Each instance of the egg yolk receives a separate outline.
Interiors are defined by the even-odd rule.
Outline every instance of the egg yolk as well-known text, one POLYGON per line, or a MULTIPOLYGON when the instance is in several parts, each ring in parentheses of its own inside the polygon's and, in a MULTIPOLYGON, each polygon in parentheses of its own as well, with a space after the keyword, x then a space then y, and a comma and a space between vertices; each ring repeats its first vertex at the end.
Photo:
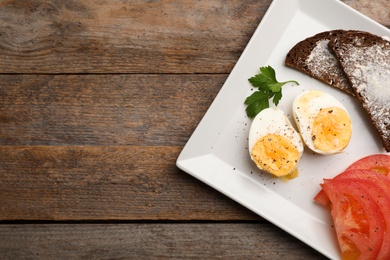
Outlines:
POLYGON ((259 139, 254 145, 251 151, 252 158, 258 167, 278 177, 286 175, 290 173, 295 169, 300 158, 300 155, 297 147, 287 138, 279 135, 273 134, 269 134, 259 139))
POLYGON ((346 148, 350 140, 352 131, 351 120, 347 113, 342 109, 335 107, 330 108, 322 109, 315 118, 313 123, 312 134, 313 145, 317 149, 325 152, 330 151, 341 151, 346 148))

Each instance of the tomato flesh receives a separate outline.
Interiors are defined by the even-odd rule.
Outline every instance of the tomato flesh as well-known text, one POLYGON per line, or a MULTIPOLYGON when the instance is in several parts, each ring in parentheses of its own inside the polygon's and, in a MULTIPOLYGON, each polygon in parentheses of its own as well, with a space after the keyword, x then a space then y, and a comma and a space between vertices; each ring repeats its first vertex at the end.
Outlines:
MULTIPOLYGON (((380 173, 386 176, 390 175, 390 156, 385 154, 374 154, 362 158, 351 164, 345 171, 356 170, 372 170, 380 173)), ((328 199, 326 195, 322 190, 314 197, 314 201, 323 206, 329 206, 329 197, 328 199)))
POLYGON ((376 203, 380 207, 381 216, 377 216, 383 218, 385 226, 384 227, 384 233, 382 245, 379 253, 377 259, 390 259, 390 193, 389 195, 390 187, 390 178, 382 174, 375 171, 369 170, 351 170, 343 173, 337 176, 336 179, 340 179, 341 178, 356 182, 360 185, 364 187, 374 200, 372 203, 376 203))
POLYGON ((389 175, 390 171, 390 156, 385 154, 374 154, 362 158, 350 165, 346 170, 346 171, 350 170, 361 169, 367 169, 379 172, 386 176, 389 175))
POLYGON ((339 178, 341 179, 324 180, 323 189, 328 196, 331 202, 331 212, 334 223, 337 236, 343 259, 356 259, 357 256, 367 259, 376 259, 381 249, 384 234, 385 224, 378 204, 371 202, 375 200, 367 189, 367 188, 355 181, 339 178))
POLYGON ((314 197, 314 201, 321 205, 330 207, 332 216, 336 231, 337 237, 342 254, 342 259, 390 259, 390 156, 385 154, 375 154, 360 159, 351 165, 343 172, 332 179, 324 180, 321 191, 314 197))
POLYGON ((323 189, 323 184, 321 184, 321 188, 322 188, 317 194, 314 198, 313 200, 317 203, 322 206, 330 206, 330 202, 329 198, 326 194, 323 189))

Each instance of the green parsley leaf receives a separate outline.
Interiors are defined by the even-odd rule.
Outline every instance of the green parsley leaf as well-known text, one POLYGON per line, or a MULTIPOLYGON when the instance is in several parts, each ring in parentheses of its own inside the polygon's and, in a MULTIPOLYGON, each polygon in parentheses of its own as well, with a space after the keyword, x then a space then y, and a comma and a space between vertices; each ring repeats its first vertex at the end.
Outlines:
POLYGON ((260 67, 260 73, 248 79, 252 86, 258 89, 258 90, 254 92, 248 97, 246 99, 244 103, 247 105, 246 112, 248 117, 253 118, 262 110, 269 107, 269 100, 272 99, 272 102, 277 106, 282 97, 282 86, 288 83, 294 83, 298 85, 300 84, 297 81, 291 80, 283 82, 278 82, 276 78, 276 74, 274 69, 270 66, 260 67))
POLYGON ((269 98, 268 94, 264 93, 265 92, 256 91, 246 98, 245 103, 247 106, 246 111, 248 116, 251 118, 255 117, 260 111, 264 109, 269 107, 269 101, 268 103, 269 98))

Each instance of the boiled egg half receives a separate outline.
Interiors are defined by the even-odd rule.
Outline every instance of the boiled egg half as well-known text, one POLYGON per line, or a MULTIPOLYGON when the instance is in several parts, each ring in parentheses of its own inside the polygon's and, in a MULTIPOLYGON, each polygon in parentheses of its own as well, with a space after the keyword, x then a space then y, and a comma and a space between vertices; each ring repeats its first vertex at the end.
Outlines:
POLYGON ((268 108, 263 110, 253 119, 249 133, 249 150, 251 158, 254 161, 258 168, 279 177, 285 176, 296 171, 298 163, 303 153, 303 144, 299 134, 293 127, 283 111, 277 108, 268 108))
POLYGON ((343 151, 348 145, 352 135, 352 125, 350 117, 346 109, 339 101, 329 94, 318 90, 306 90, 301 93, 294 99, 292 108, 294 119, 304 142, 308 148, 317 153, 322 154, 334 154, 343 151))

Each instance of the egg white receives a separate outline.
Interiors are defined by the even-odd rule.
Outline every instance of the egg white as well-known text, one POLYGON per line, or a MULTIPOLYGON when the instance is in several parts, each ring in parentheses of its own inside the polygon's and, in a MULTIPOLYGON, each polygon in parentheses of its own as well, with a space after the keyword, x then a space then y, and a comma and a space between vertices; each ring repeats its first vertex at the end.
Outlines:
POLYGON ((342 151, 336 150, 323 151, 318 149, 314 146, 312 133, 313 123, 317 114, 321 111, 320 110, 332 107, 338 108, 345 111, 348 116, 350 115, 344 105, 335 98, 329 94, 322 91, 316 90, 305 90, 296 97, 293 102, 292 108, 293 116, 299 131, 303 140, 307 147, 317 153, 324 154, 332 154, 337 153, 342 151))
MULTIPOLYGON (((249 133, 248 143, 249 151, 252 161, 253 159, 251 152, 256 142, 261 138, 267 135, 273 134, 281 136, 286 138, 292 142, 296 147, 299 153, 299 158, 301 157, 304 149, 303 147, 303 143, 298 132, 294 128, 282 110, 277 108, 268 108, 263 110, 253 119, 249 133)), ((263 168, 257 166, 261 169, 263 168)))

